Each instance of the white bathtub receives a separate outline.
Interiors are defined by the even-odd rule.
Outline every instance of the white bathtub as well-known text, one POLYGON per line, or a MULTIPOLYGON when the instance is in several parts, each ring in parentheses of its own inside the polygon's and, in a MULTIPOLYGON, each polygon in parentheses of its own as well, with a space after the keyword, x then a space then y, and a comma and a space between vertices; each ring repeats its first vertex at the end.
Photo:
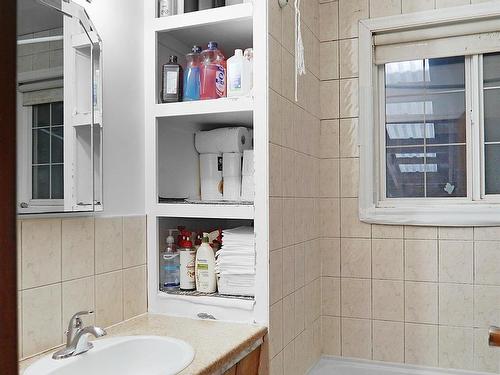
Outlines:
POLYGON ((442 374, 465 375, 492 375, 482 372, 476 372, 457 370, 426 367, 401 364, 396 364, 374 361, 347 359, 337 357, 323 356, 308 373, 308 375, 438 375, 442 374))

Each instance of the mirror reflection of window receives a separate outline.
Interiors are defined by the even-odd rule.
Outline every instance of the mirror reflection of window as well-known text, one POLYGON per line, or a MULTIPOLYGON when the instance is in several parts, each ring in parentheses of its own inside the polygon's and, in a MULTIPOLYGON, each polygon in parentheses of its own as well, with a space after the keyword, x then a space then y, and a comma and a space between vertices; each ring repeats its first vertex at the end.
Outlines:
POLYGON ((50 103, 37 105, 32 106, 32 137, 31 141, 32 147, 32 199, 46 199, 51 200, 60 199, 64 199, 64 166, 63 162, 64 154, 63 150, 64 138, 63 111, 63 102, 50 103))

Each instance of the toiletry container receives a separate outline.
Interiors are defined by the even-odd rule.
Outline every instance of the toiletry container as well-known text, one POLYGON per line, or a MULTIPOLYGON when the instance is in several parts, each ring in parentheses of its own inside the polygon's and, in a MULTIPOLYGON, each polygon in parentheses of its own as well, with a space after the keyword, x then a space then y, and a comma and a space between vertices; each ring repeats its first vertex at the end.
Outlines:
POLYGON ((243 51, 240 49, 236 49, 234 55, 227 60, 227 96, 229 97, 240 96, 244 95, 243 78, 243 51))
POLYGON ((176 14, 177 12, 176 10, 177 0, 159 0, 159 16, 162 17, 171 16, 176 14))
POLYGON ((196 255, 196 264, 195 268, 196 278, 196 287, 197 291, 207 293, 212 293, 216 292, 215 256, 212 248, 209 244, 209 240, 208 233, 203 233, 203 238, 202 243, 198 249, 196 255))
POLYGON ((184 13, 187 13, 200 10, 199 9, 198 2, 198 0, 184 0, 184 13))
POLYGON ((213 0, 199 0, 199 10, 204 10, 213 8, 213 0))
POLYGON ((255 193, 254 170, 254 150, 244 150, 243 153, 242 179, 241 188, 241 199, 244 201, 249 201, 253 202, 255 193))
POLYGON ((194 290, 196 286, 195 281, 195 261, 196 251, 193 247, 190 238, 190 233, 186 231, 183 231, 182 239, 179 245, 180 247, 179 251, 180 259, 180 290, 194 290))
POLYGON ((248 91, 251 96, 253 93, 253 81, 254 77, 253 70, 253 48, 246 48, 244 52, 244 63, 243 68, 244 76, 247 83, 248 81, 248 91))
POLYGON ((208 43, 208 48, 201 53, 200 80, 200 97, 202 100, 209 99, 215 99, 226 96, 226 61, 224 56, 218 48, 217 42, 212 41, 208 43))
POLYGON ((241 198, 241 165, 242 153, 224 153, 223 156, 223 199, 229 201, 239 201, 241 198))
POLYGON ((179 255, 174 239, 172 235, 172 230, 169 230, 169 235, 166 240, 167 246, 165 251, 160 254, 160 290, 174 290, 179 288, 180 284, 180 262, 179 255))
POLYGON ((183 72, 182 67, 178 64, 177 60, 177 56, 170 56, 169 62, 163 65, 162 70, 162 81, 161 102, 166 103, 173 102, 177 102, 182 100, 183 72))
POLYGON ((185 101, 200 100, 200 59, 201 47, 197 46, 192 46, 192 52, 186 55, 186 62, 187 60, 186 68, 184 74, 184 87, 183 100, 185 101))
POLYGON ((222 170, 223 168, 222 155, 214 153, 208 154, 200 154, 200 174, 201 196, 201 200, 206 201, 220 201, 223 197, 222 193, 223 191, 223 177, 222 170))
POLYGON ((252 48, 246 48, 245 53, 240 49, 234 50, 234 56, 230 57, 227 61, 227 96, 242 96, 249 95, 253 85, 253 52, 252 48))
POLYGON ((225 6, 226 5, 224 0, 199 0, 199 8, 200 10, 209 9, 217 7, 225 6))

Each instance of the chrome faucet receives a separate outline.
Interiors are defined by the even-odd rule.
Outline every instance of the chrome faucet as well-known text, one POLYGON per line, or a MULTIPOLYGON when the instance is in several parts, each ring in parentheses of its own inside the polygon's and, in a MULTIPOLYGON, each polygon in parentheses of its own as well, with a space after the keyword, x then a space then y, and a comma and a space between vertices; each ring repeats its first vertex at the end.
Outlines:
POLYGON ((97 338, 106 335, 106 331, 101 328, 93 326, 83 327, 83 322, 80 316, 84 315, 93 314, 93 311, 80 311, 73 315, 69 322, 68 328, 66 332, 66 346, 53 354, 52 359, 62 359, 78 355, 84 353, 93 348, 93 344, 88 341, 88 334, 90 334, 97 338))

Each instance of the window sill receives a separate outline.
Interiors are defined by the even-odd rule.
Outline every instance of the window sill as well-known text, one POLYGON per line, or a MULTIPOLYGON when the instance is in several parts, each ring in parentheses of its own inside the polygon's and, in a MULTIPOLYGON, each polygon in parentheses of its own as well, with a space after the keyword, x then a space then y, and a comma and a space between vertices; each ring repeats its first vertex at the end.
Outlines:
POLYGON ((493 226, 500 225, 500 204, 459 204, 453 205, 444 205, 423 207, 419 206, 389 207, 360 207, 360 220, 367 223, 376 224, 401 225, 438 226, 455 226, 459 227, 474 226, 493 226))

